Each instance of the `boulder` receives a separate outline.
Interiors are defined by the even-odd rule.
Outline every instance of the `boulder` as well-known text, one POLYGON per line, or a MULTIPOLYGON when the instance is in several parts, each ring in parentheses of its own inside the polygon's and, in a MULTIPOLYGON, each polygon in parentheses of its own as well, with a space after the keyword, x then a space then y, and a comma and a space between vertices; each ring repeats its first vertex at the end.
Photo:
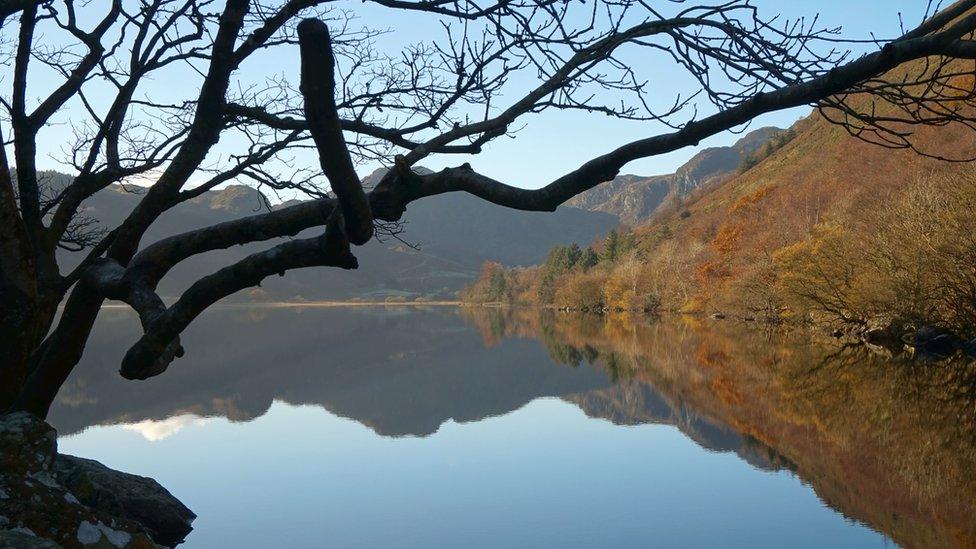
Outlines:
POLYGON ((976 339, 972 339, 962 344, 961 350, 970 358, 976 359, 976 339))
POLYGON ((903 347, 903 336, 906 331, 906 322, 896 317, 882 315, 870 319, 866 322, 859 334, 860 340, 872 348, 892 353, 899 352, 903 347))
POLYGON ((51 426, 27 413, 15 413, 0 416, 0 471, 7 475, 21 475, 50 473, 57 446, 57 434, 51 426))
POLYGON ((0 547, 7 549, 60 549, 61 546, 52 541, 41 538, 26 529, 21 530, 0 530, 0 547))
POLYGON ((94 462, 58 455, 56 433, 48 424, 26 413, 0 415, 0 547, 100 547, 125 549, 150 548, 179 543, 190 529, 193 514, 154 481, 114 471, 94 462), (67 484, 79 489, 87 501, 82 501, 67 484), (186 522, 182 528, 175 523, 181 518, 186 522))
POLYGON ((960 342, 956 337, 948 332, 936 327, 928 326, 923 326, 912 335, 910 343, 917 353, 924 357, 939 359, 947 358, 953 355, 956 351, 960 349, 960 342))
POLYGON ((153 479, 113 470, 96 461, 67 455, 57 455, 54 472, 58 481, 69 490, 85 505, 141 524, 157 543, 172 547, 182 542, 192 530, 192 523, 196 515, 153 479))

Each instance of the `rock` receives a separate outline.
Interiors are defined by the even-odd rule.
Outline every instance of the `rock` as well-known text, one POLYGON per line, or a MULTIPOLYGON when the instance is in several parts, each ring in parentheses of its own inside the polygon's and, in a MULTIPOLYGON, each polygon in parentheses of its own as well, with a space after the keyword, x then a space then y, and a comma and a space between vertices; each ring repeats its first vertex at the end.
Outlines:
POLYGON ((894 329, 889 329, 875 328, 864 332, 860 336, 860 340, 866 345, 876 351, 880 351, 888 357, 903 351, 903 344, 900 333, 894 329))
POLYGON ((35 535, 31 532, 26 530, 0 530, 0 547, 11 549, 59 549, 61 546, 52 541, 41 538, 35 535))
POLYGON ((56 432, 47 424, 27 413, 0 415, 0 547, 96 547, 128 549, 161 547, 158 543, 177 544, 188 533, 193 514, 154 481, 111 470, 95 462, 57 455, 56 432), (186 521, 183 530, 177 523, 181 518, 186 521), (76 495, 68 483, 80 491, 76 495))
POLYGON ((947 358, 954 354, 960 347, 960 343, 955 336, 945 331, 935 327, 929 326, 923 326, 911 337, 911 345, 915 348, 916 352, 925 357, 929 357, 939 359, 947 358))
POLYGON ((859 336, 862 341, 868 345, 884 349, 891 352, 896 352, 903 347, 902 337, 905 332, 905 322, 898 318, 887 316, 880 316, 868 320, 859 336))
POLYGON ((50 473, 57 445, 55 430, 44 422, 27 413, 21 412, 2 416, 0 423, 0 471, 12 475, 18 475, 50 473))
POLYGON ((182 542, 192 530, 192 523, 196 515, 153 479, 113 470, 96 461, 65 455, 58 455, 55 461, 55 475, 59 482, 72 492, 83 504, 141 524, 156 542, 168 546, 174 546, 182 542))
POLYGON ((961 349, 968 357, 976 359, 976 339, 972 339, 962 344, 961 349))

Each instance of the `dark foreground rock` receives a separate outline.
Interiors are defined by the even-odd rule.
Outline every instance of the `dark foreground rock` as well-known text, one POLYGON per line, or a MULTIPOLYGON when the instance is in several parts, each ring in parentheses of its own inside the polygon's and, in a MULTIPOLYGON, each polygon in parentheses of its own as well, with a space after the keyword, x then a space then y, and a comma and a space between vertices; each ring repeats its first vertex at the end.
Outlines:
POLYGON ((971 358, 976 359, 976 338, 966 341, 962 346, 962 350, 967 356, 971 358))
POLYGON ((96 461, 65 455, 58 455, 55 461, 55 475, 59 482, 80 500, 83 504, 121 518, 129 519, 141 524, 156 542, 171 547, 181 543, 192 530, 191 524, 196 515, 153 479, 113 470, 96 461))
POLYGON ((947 358, 953 355, 956 351, 960 349, 961 343, 955 336, 948 332, 935 327, 928 326, 924 326, 917 331, 911 338, 911 344, 915 349, 916 353, 924 357, 939 359, 947 358))
POLYGON ((95 461, 57 454, 56 433, 48 424, 28 414, 20 413, 0 416, 0 548, 64 547, 149 548, 177 545, 190 532, 194 514, 154 480, 112 470, 95 461))

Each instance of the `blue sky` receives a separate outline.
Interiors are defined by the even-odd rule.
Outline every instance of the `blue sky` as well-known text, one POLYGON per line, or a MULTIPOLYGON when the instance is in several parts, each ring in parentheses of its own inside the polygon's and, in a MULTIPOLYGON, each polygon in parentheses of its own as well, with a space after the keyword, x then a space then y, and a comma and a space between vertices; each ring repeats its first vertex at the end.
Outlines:
MULTIPOLYGON (((549 111, 527 117, 514 138, 503 137, 492 143, 477 157, 442 156, 425 159, 421 164, 435 169, 468 161, 480 172, 521 187, 538 187, 575 168, 587 160, 627 142, 668 131, 666 127, 655 123, 614 120, 601 115, 586 115, 579 112, 549 111)), ((810 17, 819 13, 823 27, 843 26, 847 38, 868 38, 872 32, 881 37, 898 36, 900 12, 908 27, 916 25, 926 9, 927 0, 753 0, 766 17, 778 13, 788 18, 810 17)), ((440 29, 429 17, 393 12, 354 0, 339 5, 356 11, 359 20, 373 28, 389 28, 395 31, 381 39, 385 51, 396 51, 402 45, 428 40, 440 29)), ((646 74, 661 82, 660 102, 669 104, 678 92, 687 95, 695 89, 678 68, 661 57, 634 60, 646 74)), ((297 53, 292 46, 272 50, 242 66, 243 79, 280 74, 297 81, 297 53)), ((44 131, 39 143, 41 167, 62 168, 57 161, 71 138, 72 114, 68 113, 44 131)), ((666 155, 636 161, 625 167, 624 172, 648 175, 671 172, 698 150, 689 148, 666 155)), ((199 84, 195 79, 159 78, 146 86, 182 96, 194 96, 199 84)), ((756 120, 750 127, 755 128, 766 125, 788 126, 810 111, 804 108, 771 114, 756 120)), ((32 95, 38 98, 53 81, 39 70, 31 76, 30 85, 37 90, 32 95)), ((736 134, 726 133, 703 142, 700 147, 730 144, 738 138, 736 134)), ((533 85, 531 74, 512 83, 526 88, 533 85)), ((233 151, 234 140, 225 140, 218 146, 226 152, 233 151)), ((316 164, 312 155, 301 155, 298 162, 316 164)), ((365 174, 379 166, 371 163, 360 168, 365 174)), ((664 0, 649 0, 655 5, 667 5, 664 0)), ((513 93, 502 98, 511 101, 518 95, 513 93)), ((7 25, 6 34, 13 25, 7 25)))
MULTIPOLYGON (((655 124, 609 120, 601 116, 585 117, 575 113, 552 112, 537 117, 513 140, 503 140, 495 143, 473 163, 479 170, 509 180, 525 173, 524 186, 533 187, 543 184, 563 174, 596 154, 608 151, 626 142, 650 136, 667 130, 655 124), (552 135, 573 137, 554 139, 552 135)), ((926 2, 922 0, 756 0, 755 4, 767 13, 779 13, 792 18, 820 14, 825 27, 843 26, 847 37, 868 37, 872 31, 879 36, 899 35, 899 11, 905 16, 906 26, 914 26, 924 13, 926 2)), ((689 148, 669 154, 636 161, 625 167, 624 172, 645 175, 669 173, 693 156, 698 148, 689 148)), ((767 125, 787 127, 811 111, 807 107, 770 114, 757 119, 751 127, 757 128, 767 125)), ((741 136, 729 132, 703 142, 699 148, 731 144, 741 136)), ((675 68, 662 63, 660 69, 664 75, 673 73, 675 68)))

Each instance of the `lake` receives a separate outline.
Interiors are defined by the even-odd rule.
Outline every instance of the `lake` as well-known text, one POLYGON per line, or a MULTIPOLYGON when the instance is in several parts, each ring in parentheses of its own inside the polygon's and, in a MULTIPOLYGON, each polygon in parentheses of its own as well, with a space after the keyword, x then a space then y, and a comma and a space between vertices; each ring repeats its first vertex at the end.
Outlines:
POLYGON ((783 334, 729 322, 684 318, 581 317, 536 310, 396 307, 352 308, 225 306, 206 312, 183 337, 187 354, 163 375, 145 382, 126 382, 116 372, 125 349, 138 338, 138 320, 124 309, 105 309, 82 362, 63 389, 48 419, 59 431, 62 452, 96 459, 111 467, 156 479, 199 515, 184 547, 805 547, 970 547, 976 537, 976 374, 971 364, 926 364, 879 356, 806 334, 783 334))

